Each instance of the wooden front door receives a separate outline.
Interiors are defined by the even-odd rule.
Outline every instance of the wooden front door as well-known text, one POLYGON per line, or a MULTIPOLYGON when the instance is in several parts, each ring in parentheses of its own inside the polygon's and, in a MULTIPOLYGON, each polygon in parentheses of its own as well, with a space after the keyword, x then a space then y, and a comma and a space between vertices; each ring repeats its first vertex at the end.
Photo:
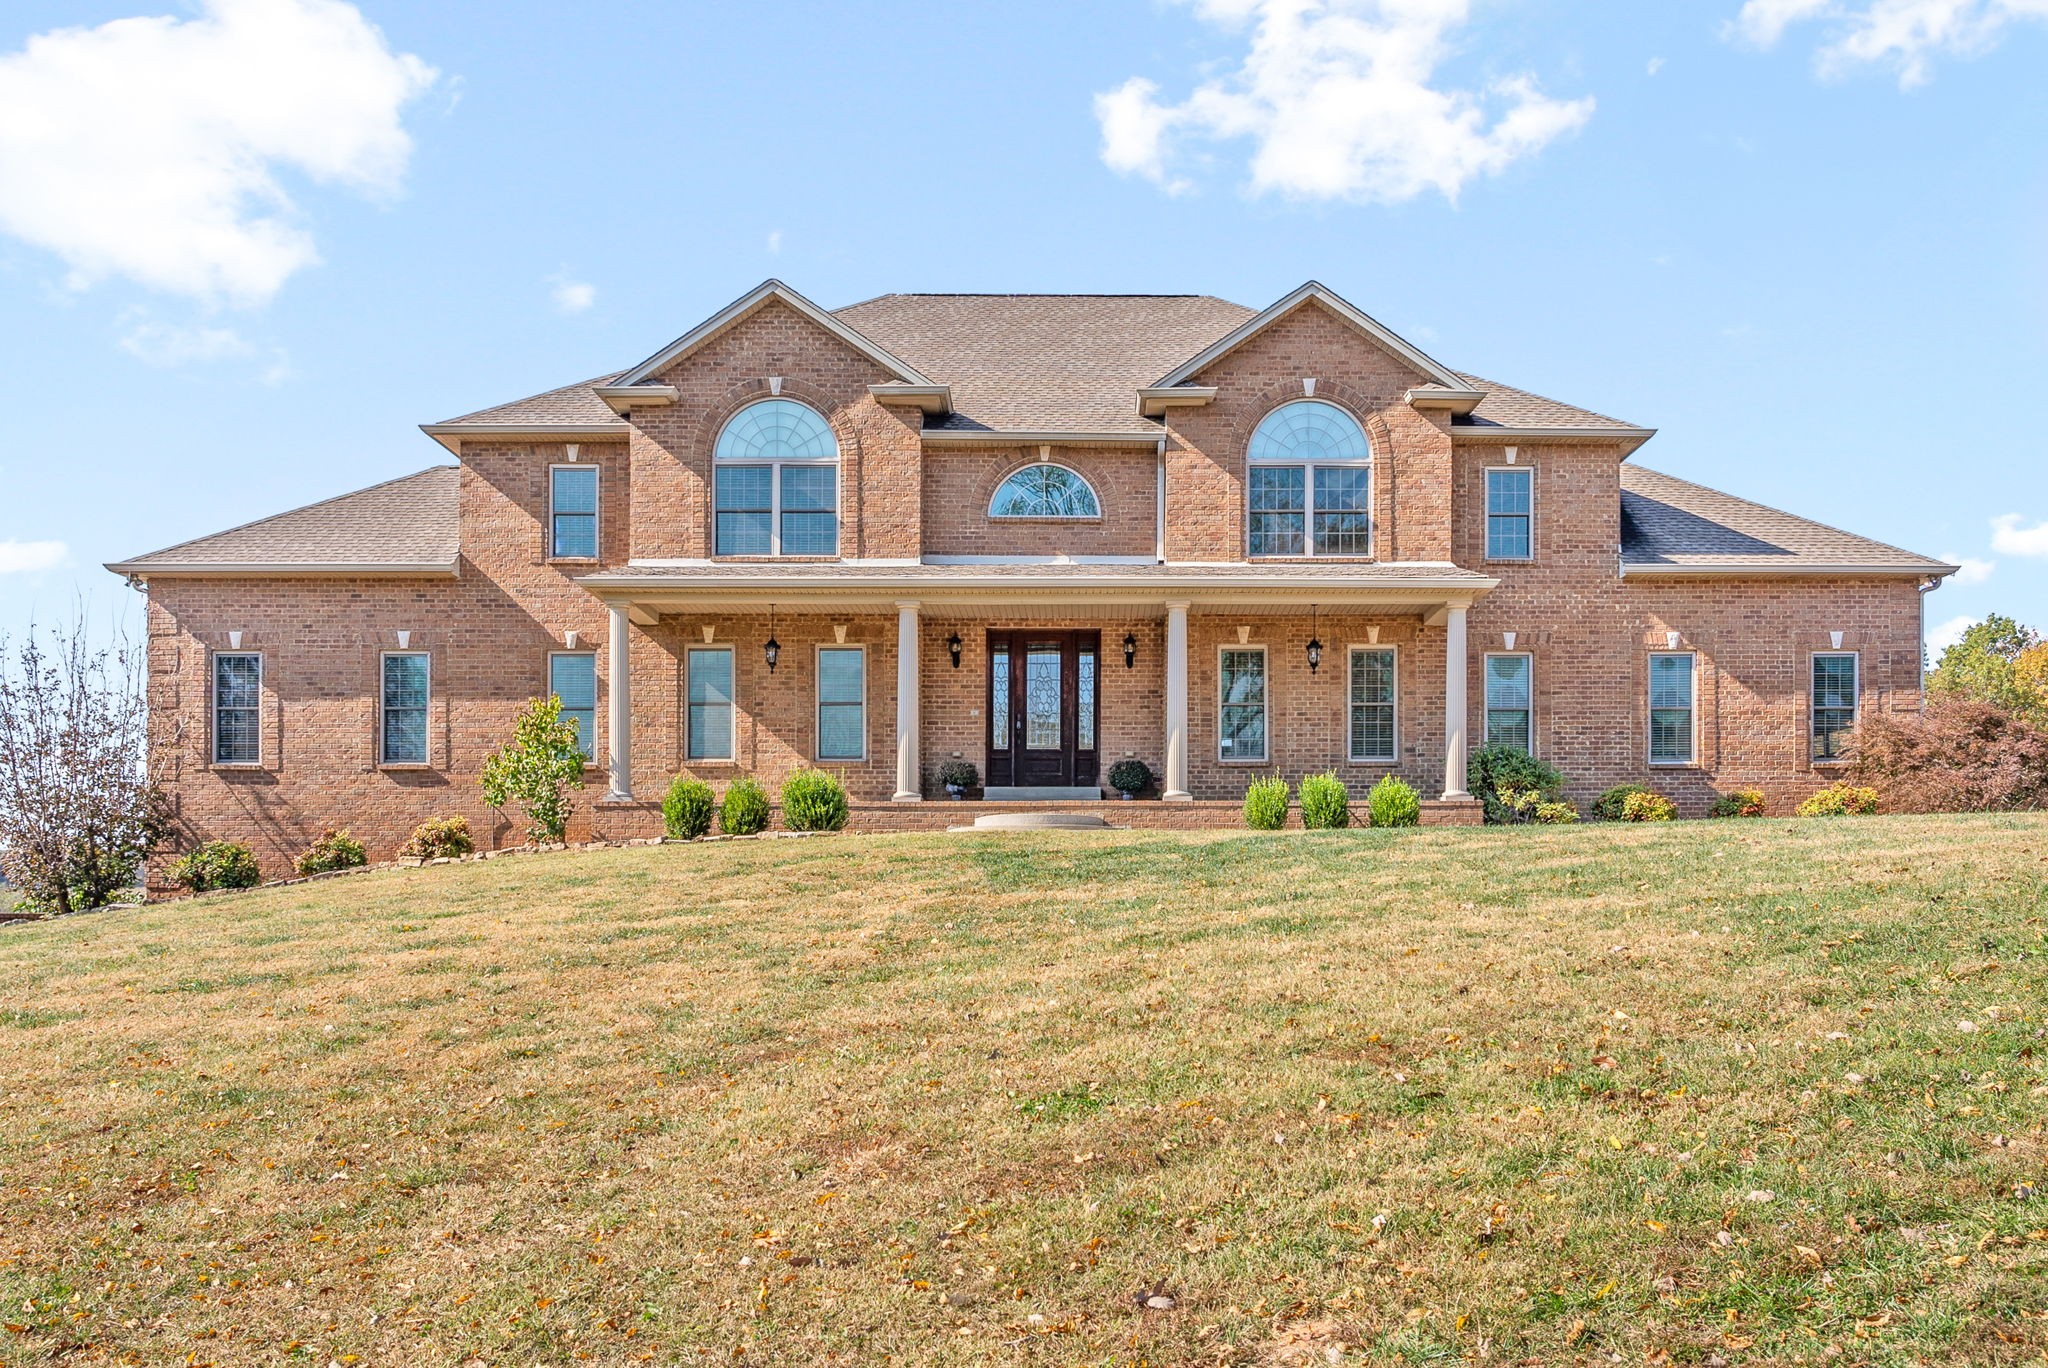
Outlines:
POLYGON ((988 632, 988 784, 998 786, 1088 787, 1098 785, 1100 631, 992 631, 988 632))

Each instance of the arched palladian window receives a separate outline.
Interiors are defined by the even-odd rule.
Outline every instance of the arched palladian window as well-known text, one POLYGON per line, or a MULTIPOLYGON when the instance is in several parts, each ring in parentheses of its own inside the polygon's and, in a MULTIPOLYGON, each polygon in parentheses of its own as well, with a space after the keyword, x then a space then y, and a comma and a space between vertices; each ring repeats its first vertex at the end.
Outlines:
POLYGON ((714 554, 739 556, 830 556, 838 553, 838 447, 829 425, 817 411, 788 398, 772 398, 747 406, 734 415, 719 433, 714 452, 714 554))
POLYGON ((1371 554, 1371 447, 1363 428, 1348 412, 1322 400, 1302 400, 1285 404, 1266 415, 1252 435, 1247 454, 1248 549, 1251 556, 1363 556, 1371 554))
POLYGON ((993 496, 989 512, 993 518, 1090 519, 1101 517, 1099 498, 1087 481, 1072 469, 1048 463, 1039 463, 1022 468, 1005 479, 993 496))

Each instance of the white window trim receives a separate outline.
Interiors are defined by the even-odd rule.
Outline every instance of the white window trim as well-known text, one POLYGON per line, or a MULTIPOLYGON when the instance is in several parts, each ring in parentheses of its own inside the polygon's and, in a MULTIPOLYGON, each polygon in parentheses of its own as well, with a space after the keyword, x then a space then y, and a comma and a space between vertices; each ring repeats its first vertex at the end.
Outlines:
POLYGON ((593 563, 601 560, 604 518, 601 467, 597 462, 551 463, 548 468, 547 519, 544 531, 547 560, 580 563, 593 563), (556 471, 591 471, 593 478, 593 544, 598 550, 591 556, 572 556, 557 554, 555 550, 555 481, 556 471))
POLYGON ((1482 481, 1482 560, 1505 564, 1529 564, 1535 562, 1537 543, 1536 498, 1537 492, 1536 467, 1528 465, 1488 466, 1483 468, 1482 481), (1529 555, 1520 557, 1493 555, 1491 551, 1490 523, 1493 516, 1490 505, 1490 476, 1496 472, 1521 474, 1527 477, 1529 490, 1529 512, 1526 516, 1529 534, 1529 555))
POLYGON ((986 516, 993 521, 1020 523, 1101 523, 1105 518, 1103 501, 1098 490, 1079 470, 1063 462, 1048 460, 1031 460, 1008 471, 997 483, 990 497, 986 516), (1095 503, 1097 511, 1093 515, 1071 514, 1000 514, 995 511, 995 503, 1008 483, 1019 475, 1040 467, 1052 467, 1065 471, 1081 483, 1095 503))
MULTIPOLYGON (((1226 765, 1263 765, 1271 763, 1271 731, 1273 711, 1272 697, 1273 681, 1270 664, 1270 655, 1266 643, 1223 643, 1218 645, 1216 655, 1218 708, 1215 720, 1215 744, 1218 763, 1226 765), (1257 652, 1262 658, 1263 697, 1260 706, 1264 714, 1265 725, 1262 729, 1264 745, 1261 754, 1255 757, 1226 755, 1224 751, 1223 708, 1228 704, 1224 694, 1225 680, 1223 660, 1225 652, 1257 652)), ((1098 659, 1098 690, 1100 664, 1098 659)))
POLYGON ((682 728, 685 763, 689 765, 737 765, 738 743, 738 720, 740 715, 738 653, 735 645, 718 643, 700 644, 684 646, 684 679, 682 728), (690 707, 691 669, 690 662, 697 652, 720 651, 729 655, 732 661, 731 678, 732 697, 728 705, 732 714, 730 733, 731 754, 727 756, 693 756, 689 753, 690 741, 689 715, 690 707))
POLYGON ((420 770, 432 768, 433 736, 433 660, 431 651, 423 649, 380 651, 379 662, 376 751, 379 769, 420 770), (387 733, 385 728, 386 698, 386 662, 392 657, 420 657, 426 661, 427 675, 426 701, 423 706, 426 754, 424 759, 395 761, 388 758, 385 750, 387 733))
POLYGON ((1852 728, 1860 723, 1862 699, 1860 650, 1829 650, 1809 651, 1807 671, 1808 713, 1807 759, 1810 767, 1829 768, 1851 763, 1852 757, 1844 756, 1818 758, 1813 755, 1813 743, 1818 733, 1817 720, 1818 705, 1814 689, 1814 666, 1819 659, 1845 657, 1851 659, 1853 684, 1852 728))
POLYGON ((1645 724, 1646 762, 1653 767, 1663 769, 1700 768, 1700 682, 1699 653, 1695 650, 1651 650, 1646 658, 1645 689, 1645 724), (1652 716, 1655 710, 1652 697, 1654 675, 1652 662, 1659 656, 1686 656, 1692 660, 1689 713, 1690 719, 1689 756, 1683 760, 1659 760, 1649 754, 1653 744, 1652 716))
POLYGON ((1392 766, 1399 763, 1401 752, 1401 676, 1400 653, 1397 645, 1384 643, 1354 643, 1346 646, 1347 671, 1343 722, 1346 736, 1347 763, 1358 765, 1392 766), (1350 752, 1352 730, 1350 725, 1351 711, 1356 705, 1353 700, 1353 688, 1356 665, 1355 652, 1379 650, 1393 655, 1393 691, 1391 703, 1393 715, 1392 754, 1385 758, 1361 757, 1350 752))
POLYGON ((1537 692, 1535 685, 1534 654, 1530 651, 1495 651, 1482 653, 1479 697, 1481 717, 1478 739, 1480 746, 1490 744, 1489 714, 1492 710, 1487 697, 1489 677, 1487 663, 1496 658, 1522 659, 1527 662, 1526 682, 1528 691, 1527 714, 1527 744, 1525 753, 1532 758, 1538 758, 1538 719, 1536 706, 1537 692))
POLYGON ((1368 453, 1363 459, 1310 461, 1252 455, 1247 444, 1243 534, 1247 560, 1291 560, 1316 559, 1365 560, 1377 557, 1377 492, 1373 474, 1375 462, 1370 433, 1359 416, 1334 400, 1318 397, 1312 400, 1296 397, 1267 411, 1253 427, 1253 436, 1271 415, 1299 403, 1312 402, 1335 408, 1349 416, 1366 440, 1368 453), (1253 468, 1298 468, 1304 471, 1303 550, 1300 554, 1252 553, 1251 521, 1254 513, 1249 493, 1250 473, 1253 468), (1365 552, 1319 553, 1315 548, 1315 471, 1322 468, 1341 469, 1364 469, 1367 473, 1367 546, 1365 552))
POLYGON ((209 754, 211 767, 230 769, 263 769, 263 741, 264 683, 267 663, 261 651, 228 650, 211 652, 208 658, 209 680, 209 729, 211 740, 209 754), (255 709, 257 724, 257 759, 248 761, 229 761, 220 759, 220 714, 218 661, 224 657, 253 657, 257 663, 257 700, 255 709))
POLYGON ((814 647, 814 715, 813 760, 819 764, 864 764, 869 760, 870 740, 870 721, 868 675, 869 654, 865 644, 833 643, 816 643, 814 647), (822 657, 826 652, 857 652, 861 658, 860 671, 861 744, 858 756, 825 757, 822 753, 823 709, 826 704, 822 696, 822 657))
POLYGON ((585 758, 585 769, 592 769, 598 767, 598 733, 599 719, 605 710, 603 700, 596 695, 595 685, 597 677, 595 651, 575 650, 560 650, 547 652, 547 672, 545 680, 549 690, 549 696, 559 697, 553 690, 553 661, 559 657, 573 657, 591 660, 593 695, 592 722, 589 739, 591 754, 585 758))
POLYGON ((834 469, 835 539, 831 553, 802 553, 793 558, 806 560, 839 559, 845 542, 845 500, 843 456, 828 416, 810 405, 786 395, 776 397, 801 405, 817 415, 833 438, 835 449, 830 457, 752 459, 748 458, 720 458, 716 453, 717 444, 731 424, 750 409, 772 399, 760 399, 741 407, 725 419, 713 441, 710 500, 711 514, 709 533, 711 555, 715 559, 759 559, 763 553, 721 553, 718 548, 718 519, 717 472, 722 469, 766 468, 770 470, 770 548, 766 555, 771 558, 785 558, 781 548, 782 474, 784 467, 814 468, 829 465, 834 469))

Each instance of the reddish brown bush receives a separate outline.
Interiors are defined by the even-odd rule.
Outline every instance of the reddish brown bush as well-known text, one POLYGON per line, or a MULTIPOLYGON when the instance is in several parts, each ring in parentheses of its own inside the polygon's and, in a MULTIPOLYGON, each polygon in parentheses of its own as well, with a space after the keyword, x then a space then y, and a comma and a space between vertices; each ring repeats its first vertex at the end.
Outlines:
POLYGON ((1957 696, 1935 696, 1921 715, 1871 713, 1859 727, 1854 774, 1858 782, 1878 789, 1885 812, 1968 812, 2048 807, 2048 730, 1996 704, 1957 696))

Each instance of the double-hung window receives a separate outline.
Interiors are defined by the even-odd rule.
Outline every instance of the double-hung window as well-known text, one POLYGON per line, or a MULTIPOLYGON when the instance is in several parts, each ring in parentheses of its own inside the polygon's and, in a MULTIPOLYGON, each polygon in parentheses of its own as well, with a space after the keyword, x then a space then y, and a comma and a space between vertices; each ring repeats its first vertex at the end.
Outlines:
POLYGON ((1487 654, 1484 662, 1485 744, 1513 747, 1526 753, 1532 750, 1532 657, 1526 653, 1487 654))
POLYGON ((818 648, 817 711, 817 738, 816 755, 819 760, 859 761, 866 757, 865 703, 865 653, 862 647, 827 646, 818 648))
POLYGON ((1364 431, 1351 415, 1327 401, 1303 400, 1286 404, 1268 413, 1255 430, 1247 451, 1248 552, 1253 557, 1306 556, 1369 556, 1372 552, 1371 447, 1364 431))
POLYGON ((1266 651, 1263 646, 1229 647, 1220 652, 1219 756, 1222 760, 1263 762, 1268 758, 1267 737, 1268 725, 1266 651))
POLYGON ((598 553, 598 469, 592 466, 555 466, 550 469, 550 555, 557 558, 594 559, 598 553))
POLYGON ((213 763, 223 765, 252 765, 261 763, 260 725, 262 660, 258 653, 220 653, 213 656, 213 763))
POLYGON ((1527 560, 1532 558, 1533 472, 1527 468, 1496 468, 1486 470, 1486 558, 1494 560, 1527 560))
POLYGON ((1811 701, 1811 757, 1816 763, 1845 759, 1855 727, 1859 697, 1859 660, 1855 652, 1816 653, 1812 658, 1811 701))
POLYGON ((1696 656, 1690 652, 1659 652, 1649 656, 1649 702, 1650 736, 1649 759, 1652 764, 1692 764, 1695 757, 1695 688, 1696 656))
POLYGON ((383 655, 380 742, 380 763, 387 765, 424 765, 428 763, 428 706, 430 691, 430 661, 425 652, 393 652, 383 655))
POLYGON ((714 449, 714 554, 722 556, 835 556, 838 552, 839 452, 829 425, 815 410, 790 399, 772 398, 744 407, 722 428, 714 449))
POLYGON ((596 701, 595 654, 586 652, 558 652, 549 655, 549 690, 560 702, 562 719, 576 726, 578 748, 586 760, 594 759, 596 701))
POLYGON ((1350 653, 1349 732, 1349 758, 1355 762, 1393 762, 1396 758, 1395 708, 1396 687, 1395 649, 1388 647, 1354 648, 1350 653))
POLYGON ((690 760, 730 760, 735 757, 734 734, 734 652, 732 647, 690 647, 686 653, 687 722, 686 753, 690 760))

